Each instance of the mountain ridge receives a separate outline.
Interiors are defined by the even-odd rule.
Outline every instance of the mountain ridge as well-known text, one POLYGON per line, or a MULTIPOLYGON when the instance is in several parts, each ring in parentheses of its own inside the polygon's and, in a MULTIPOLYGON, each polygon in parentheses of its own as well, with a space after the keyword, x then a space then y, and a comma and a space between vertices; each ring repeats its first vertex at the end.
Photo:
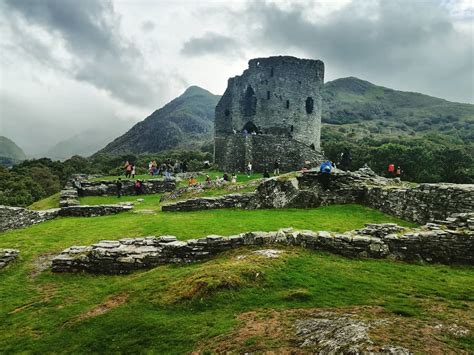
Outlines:
MULTIPOLYGON (((452 102, 420 93, 396 90, 377 85, 365 80, 354 77, 346 77, 327 82, 322 89, 323 105, 322 112, 323 134, 337 130, 356 137, 383 136, 423 135, 433 132, 452 135, 465 142, 474 141, 474 105, 470 104, 452 102)), ((198 149, 204 144, 212 142, 213 134, 214 109, 220 97, 198 86, 190 86, 179 96, 138 123, 122 136, 118 137, 96 153, 105 153, 110 155, 153 153, 176 149, 198 149), (149 130, 156 132, 156 136, 150 135, 149 130)))

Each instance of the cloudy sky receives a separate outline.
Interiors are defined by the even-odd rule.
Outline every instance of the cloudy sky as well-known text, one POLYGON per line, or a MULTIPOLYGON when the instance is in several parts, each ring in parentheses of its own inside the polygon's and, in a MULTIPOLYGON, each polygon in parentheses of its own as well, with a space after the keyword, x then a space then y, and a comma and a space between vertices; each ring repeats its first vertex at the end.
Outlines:
POLYGON ((474 0, 381 0, 251 1, 71 0, 0 0, 0 134, 13 139, 31 155, 40 154, 54 144, 90 128, 125 127, 140 120, 181 93, 190 85, 198 85, 217 94, 223 94, 228 77, 241 74, 250 58, 274 55, 290 55, 324 60, 326 67, 326 81, 347 76, 354 76, 395 89, 420 92, 458 102, 474 102, 474 0))

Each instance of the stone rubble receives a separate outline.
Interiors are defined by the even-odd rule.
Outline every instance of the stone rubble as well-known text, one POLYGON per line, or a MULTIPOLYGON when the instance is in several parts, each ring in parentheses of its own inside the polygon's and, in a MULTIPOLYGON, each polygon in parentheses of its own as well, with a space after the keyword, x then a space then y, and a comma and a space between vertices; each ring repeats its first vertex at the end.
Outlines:
POLYGON ((248 232, 226 237, 211 235, 203 238, 180 241, 174 236, 127 238, 114 241, 102 241, 91 246, 75 246, 67 249, 52 260, 52 270, 56 272, 79 272, 84 271, 93 273, 114 274, 128 273, 135 270, 152 268, 163 264, 186 263, 204 260, 224 251, 244 246, 284 245, 299 246, 313 250, 325 251, 349 257, 364 258, 385 258, 395 260, 443 263, 450 264, 454 263, 474 265, 474 230, 467 221, 474 219, 474 213, 459 214, 447 225, 431 224, 415 229, 406 229, 394 224, 368 224, 365 228, 344 233, 333 233, 325 231, 297 231, 290 228, 272 232, 248 232), (463 227, 454 229, 458 224, 463 227))
POLYGON ((18 257, 20 252, 18 250, 14 249, 0 249, 0 269, 4 268, 18 257))

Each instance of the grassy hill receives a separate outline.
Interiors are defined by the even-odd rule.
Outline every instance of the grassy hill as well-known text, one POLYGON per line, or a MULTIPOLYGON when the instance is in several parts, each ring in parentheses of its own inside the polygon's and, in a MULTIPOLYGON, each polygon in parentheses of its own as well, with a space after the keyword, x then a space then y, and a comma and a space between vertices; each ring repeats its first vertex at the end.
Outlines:
POLYGON ((468 104, 456 103, 418 93, 399 91, 375 85, 369 82, 353 77, 334 80, 325 84, 323 92, 323 104, 322 121, 325 125, 323 129, 330 130, 339 129, 352 137, 376 136, 397 136, 401 135, 416 136, 432 133, 439 133, 458 138, 464 142, 474 142, 474 105, 468 104))
POLYGON ((26 156, 22 149, 18 146, 11 140, 4 136, 0 136, 0 165, 8 166, 26 159, 26 156))
POLYGON ((138 154, 163 151, 177 148, 198 149, 202 144, 212 140, 214 116, 214 109, 220 97, 196 86, 191 86, 183 94, 152 114, 143 121, 135 125, 127 132, 110 143, 98 152, 115 155, 131 153, 138 154))

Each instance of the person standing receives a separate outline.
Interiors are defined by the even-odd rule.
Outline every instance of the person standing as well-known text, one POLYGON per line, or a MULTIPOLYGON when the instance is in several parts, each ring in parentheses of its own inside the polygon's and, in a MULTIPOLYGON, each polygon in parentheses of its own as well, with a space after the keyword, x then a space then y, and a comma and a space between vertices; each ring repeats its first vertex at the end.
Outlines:
POLYGON ((263 178, 270 178, 270 175, 268 169, 265 169, 264 173, 263 174, 263 178))
POLYGON ((118 180, 116 182, 117 198, 120 198, 122 195, 122 183, 121 178, 118 178, 118 180))
POLYGON ((132 165, 131 176, 133 178, 135 178, 136 168, 135 170, 135 165, 132 165))
POLYGON ((237 182, 237 177, 235 173, 233 173, 231 179, 231 183, 234 184, 237 182))
POLYGON ((252 166, 251 162, 248 162, 247 169, 247 174, 249 178, 250 178, 250 177, 252 173, 252 166))
POLYGON ((347 146, 341 154, 340 168, 343 170, 349 171, 351 166, 352 161, 352 157, 350 152, 347 146))
POLYGON ((394 177, 395 175, 395 167, 393 163, 392 163, 388 165, 388 176, 390 177, 394 177))
POLYGON ((396 175, 397 178, 400 178, 401 176, 401 167, 399 166, 397 166, 396 175))
POLYGON ((276 161, 275 159, 274 166, 274 175, 279 175, 280 173, 279 167, 279 163, 278 158, 276 161))

